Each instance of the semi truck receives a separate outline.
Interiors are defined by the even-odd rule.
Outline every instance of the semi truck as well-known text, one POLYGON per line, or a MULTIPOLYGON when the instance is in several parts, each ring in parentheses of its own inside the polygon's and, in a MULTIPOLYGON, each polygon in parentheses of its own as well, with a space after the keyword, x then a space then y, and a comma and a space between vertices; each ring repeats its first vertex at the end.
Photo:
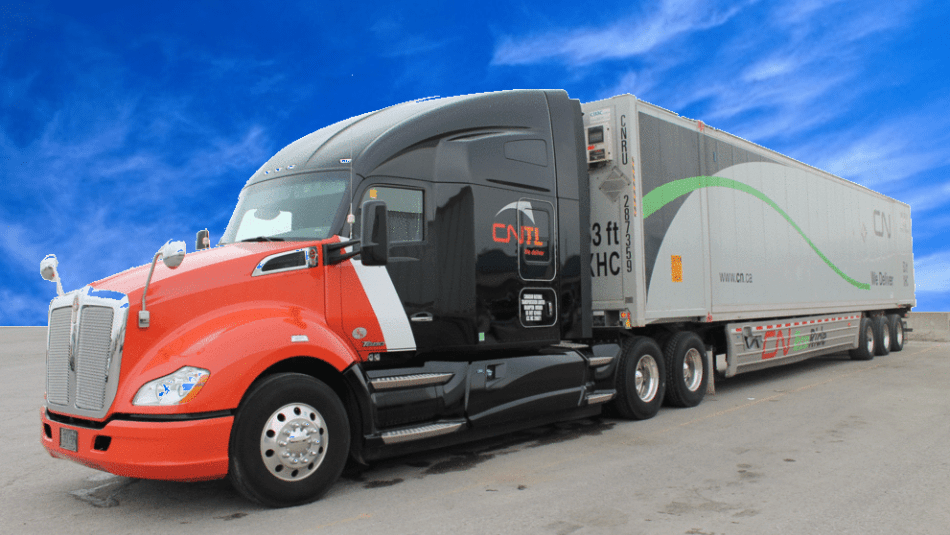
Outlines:
POLYGON ((188 481, 228 478, 245 497, 278 508, 321 498, 349 461, 360 463, 563 420, 609 413, 628 419, 651 419, 663 404, 688 408, 701 403, 710 380, 839 351, 861 361, 903 348, 906 313, 915 305, 910 207, 904 203, 628 95, 582 104, 561 90, 516 90, 403 103, 327 126, 286 146, 249 178, 219 244, 210 248, 207 230, 199 232, 195 251, 186 254, 184 242, 168 241, 148 263, 65 293, 54 254, 41 261, 41 275, 58 286, 49 308, 46 394, 41 413, 41 442, 51 455, 125 477, 188 481))

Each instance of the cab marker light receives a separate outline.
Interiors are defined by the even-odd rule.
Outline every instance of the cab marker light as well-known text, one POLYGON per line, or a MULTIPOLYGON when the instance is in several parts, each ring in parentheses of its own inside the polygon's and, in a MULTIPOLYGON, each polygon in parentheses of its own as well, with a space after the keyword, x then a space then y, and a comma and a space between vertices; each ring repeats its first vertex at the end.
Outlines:
POLYGON ((208 370, 194 367, 186 366, 173 373, 146 383, 138 390, 133 399, 133 405, 140 406, 161 406, 181 404, 186 403, 196 396, 211 376, 208 370))

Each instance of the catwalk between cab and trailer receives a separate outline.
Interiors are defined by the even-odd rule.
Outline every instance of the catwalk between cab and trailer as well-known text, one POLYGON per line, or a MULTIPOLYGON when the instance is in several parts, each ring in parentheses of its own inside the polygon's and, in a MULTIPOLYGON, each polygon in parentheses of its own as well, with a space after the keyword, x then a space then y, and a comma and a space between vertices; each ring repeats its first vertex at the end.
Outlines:
MULTIPOLYGON (((302 503, 321 496, 339 475, 348 456, 363 461, 556 420, 598 414, 608 402, 626 418, 651 418, 664 398, 684 406, 700 402, 709 375, 704 354, 728 354, 729 373, 753 367, 727 343, 727 329, 756 330, 767 323, 724 324, 709 317, 718 309, 668 308, 673 314, 650 316, 663 300, 636 301, 659 270, 644 278, 644 263, 631 264, 632 287, 623 276, 619 288, 599 270, 601 256, 613 276, 614 254, 650 254, 635 207, 650 200, 633 195, 634 212, 628 203, 635 181, 623 182, 628 162, 612 158, 631 143, 623 113, 602 107, 587 114, 562 91, 514 91, 401 104, 324 128, 288 146, 268 161, 246 184, 220 246, 183 256, 183 247, 165 246, 152 262, 55 298, 50 306, 47 399, 43 412, 43 444, 52 454, 121 475, 159 479, 196 480, 229 476, 242 494, 270 505, 302 503)), ((770 363, 857 344, 857 324, 836 342, 797 339, 766 359, 770 363)), ((680 255, 684 280, 693 276, 692 255, 680 255)), ((43 262, 44 277, 56 279, 55 260, 43 262)), ((775 348, 776 331, 770 326, 762 345, 775 348)))

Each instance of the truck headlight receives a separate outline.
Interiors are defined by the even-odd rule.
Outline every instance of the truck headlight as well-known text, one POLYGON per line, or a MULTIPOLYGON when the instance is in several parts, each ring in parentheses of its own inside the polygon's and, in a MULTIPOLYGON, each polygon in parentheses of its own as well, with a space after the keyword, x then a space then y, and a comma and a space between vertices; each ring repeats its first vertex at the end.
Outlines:
POLYGON ((138 390, 133 399, 133 405, 147 406, 172 405, 186 403, 195 397, 210 377, 210 371, 194 367, 186 366, 169 375, 156 379, 145 384, 138 390))

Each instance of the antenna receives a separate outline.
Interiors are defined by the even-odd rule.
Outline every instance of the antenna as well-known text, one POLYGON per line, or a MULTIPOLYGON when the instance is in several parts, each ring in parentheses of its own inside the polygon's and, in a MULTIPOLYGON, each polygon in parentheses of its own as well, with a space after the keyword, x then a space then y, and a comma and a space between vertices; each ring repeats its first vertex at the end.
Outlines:
POLYGON ((344 158, 339 161, 343 164, 348 164, 350 173, 350 201, 349 212, 347 216, 347 222, 349 225, 349 239, 353 240, 353 229, 355 221, 354 208, 354 200, 355 192, 353 186, 353 177, 352 154, 352 149, 350 149, 350 158, 344 158))

